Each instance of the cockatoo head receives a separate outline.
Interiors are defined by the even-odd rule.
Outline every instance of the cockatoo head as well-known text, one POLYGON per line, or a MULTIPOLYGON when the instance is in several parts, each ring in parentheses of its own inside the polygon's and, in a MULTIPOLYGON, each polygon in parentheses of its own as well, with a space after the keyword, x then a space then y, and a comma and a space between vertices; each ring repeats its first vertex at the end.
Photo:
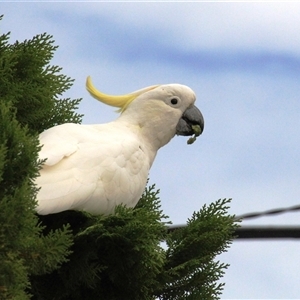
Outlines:
POLYGON ((204 120, 201 112, 194 104, 196 97, 194 91, 187 86, 179 84, 156 85, 147 87, 129 94, 118 96, 113 96, 104 94, 96 89, 92 83, 88 76, 86 85, 89 92, 93 97, 102 102, 111 106, 120 108, 122 120, 126 120, 136 124, 151 136, 156 135, 161 144, 158 147, 165 145, 175 134, 185 136, 189 136, 194 134, 197 136, 201 134, 204 128, 204 120), (194 131, 197 127, 197 133, 194 131))

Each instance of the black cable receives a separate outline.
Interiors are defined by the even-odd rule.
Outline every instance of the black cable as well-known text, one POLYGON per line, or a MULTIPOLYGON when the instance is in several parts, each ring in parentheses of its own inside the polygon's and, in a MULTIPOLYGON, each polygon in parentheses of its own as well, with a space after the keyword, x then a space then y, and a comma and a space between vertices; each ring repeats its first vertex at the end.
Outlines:
MULTIPOLYGON (((239 240, 240 239, 291 239, 300 238, 300 226, 243 226, 238 228, 237 228, 233 234, 234 238, 239 240)), ((186 226, 187 225, 174 225, 168 227, 168 232, 172 233, 170 232, 177 230, 186 226)))
POLYGON ((240 216, 237 216, 236 219, 247 219, 273 215, 286 213, 288 212, 292 212, 300 210, 300 205, 298 205, 294 206, 285 208, 281 208, 273 209, 261 212, 259 212, 247 213, 240 216))
POLYGON ((300 226, 246 226, 242 226, 235 231, 234 235, 236 236, 235 239, 290 239, 295 238, 299 239, 300 237, 300 226))
MULTIPOLYGON (((236 229, 234 233, 235 239, 281 239, 300 238, 300 226, 243 226, 236 229)), ((241 220, 266 216, 276 215, 291 212, 300 211, 300 205, 290 207, 273 209, 261 212, 247 213, 236 217, 236 220, 241 220)), ((168 231, 171 232, 186 226, 187 225, 173 225, 168 227, 168 231)))

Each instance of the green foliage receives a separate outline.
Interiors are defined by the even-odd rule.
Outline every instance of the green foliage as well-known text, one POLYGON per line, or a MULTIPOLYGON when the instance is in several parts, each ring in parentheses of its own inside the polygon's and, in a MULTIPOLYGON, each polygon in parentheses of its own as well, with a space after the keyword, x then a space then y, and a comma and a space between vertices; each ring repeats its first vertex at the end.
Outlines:
POLYGON ((80 100, 60 99, 61 95, 72 85, 72 79, 60 73, 61 67, 48 65, 57 47, 53 45, 52 37, 46 34, 38 35, 30 40, 8 44, 9 34, 0 36, 0 221, 0 299, 55 299, 59 300, 94 299, 150 300, 157 299, 218 299, 224 285, 218 282, 227 266, 215 260, 216 256, 227 249, 233 238, 233 234, 237 226, 233 216, 227 215, 229 200, 220 200, 195 212, 187 222, 187 226, 173 231, 168 229, 169 221, 162 211, 158 194, 154 186, 147 187, 136 208, 117 207, 114 216, 93 216, 83 212, 68 211, 46 216, 37 216, 34 211, 35 205, 36 189, 33 183, 41 164, 38 160, 39 143, 36 134, 50 127, 67 122, 81 123, 81 116, 75 112, 80 100))
POLYGON ((227 212, 230 199, 223 199, 202 208, 199 212, 194 212, 192 217, 188 220, 187 225, 172 232, 167 238, 167 245, 164 280, 166 285, 163 289, 159 299, 217 299, 223 288, 223 283, 216 283, 223 275, 228 265, 214 261, 216 255, 220 254, 226 250, 230 244, 233 238, 233 233, 237 227, 234 216, 230 216, 227 212))
POLYGON ((152 187, 147 188, 138 206, 134 209, 121 206, 117 207, 114 215, 108 216, 93 216, 79 212, 67 212, 53 216, 43 216, 41 220, 48 228, 64 222, 70 223, 74 231, 74 244, 72 248, 73 253, 69 256, 69 261, 61 266, 56 272, 42 276, 37 276, 32 278, 34 290, 31 292, 35 295, 42 295, 34 299, 99 299, 100 295, 102 299, 152 299, 156 290, 160 288, 159 275, 163 270, 165 258, 165 252, 159 243, 166 237, 166 227, 162 221, 166 218, 160 209, 160 203, 153 185, 152 187), (49 288, 48 282, 54 285, 55 289, 49 288))
POLYGON ((70 86, 71 80, 64 76, 55 74, 60 70, 47 65, 55 49, 49 36, 43 34, 23 43, 8 44, 9 34, 0 35, 0 176, 0 299, 30 299, 29 295, 25 290, 30 287, 29 274, 42 274, 53 271, 63 262, 65 262, 72 242, 69 228, 65 226, 44 236, 37 217, 34 211, 36 190, 32 180, 37 176, 40 164, 38 160, 38 152, 40 148, 36 133, 53 124, 63 123, 67 120, 79 121, 80 116, 73 112, 79 100, 59 100, 57 95, 70 86), (70 112, 65 115, 67 101, 70 112), (53 112, 57 112, 56 116, 52 117, 53 112))
POLYGON ((173 231, 168 229, 168 217, 164 215, 161 209, 158 193, 153 185, 146 189, 138 205, 135 209, 120 206, 116 208, 116 214, 109 216, 93 216, 80 212, 67 212, 41 217, 42 222, 49 229, 59 227, 65 224, 70 224, 73 229, 74 241, 69 261, 65 263, 56 271, 42 276, 32 276, 32 282, 34 299, 110 299, 139 300, 162 299, 217 299, 223 288, 223 284, 218 282, 223 275, 227 265, 214 260, 216 256, 226 250, 233 238, 233 234, 237 226, 234 222, 234 217, 227 214, 229 200, 224 199, 203 207, 199 212, 195 212, 185 227, 173 231), (168 241, 164 247, 162 241, 168 241))

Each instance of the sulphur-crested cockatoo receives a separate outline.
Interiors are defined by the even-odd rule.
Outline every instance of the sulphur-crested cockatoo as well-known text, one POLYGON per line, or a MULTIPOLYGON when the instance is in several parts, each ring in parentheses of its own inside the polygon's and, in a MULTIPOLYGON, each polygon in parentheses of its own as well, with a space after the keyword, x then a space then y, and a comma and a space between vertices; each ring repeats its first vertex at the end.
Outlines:
POLYGON ((114 121, 106 124, 88 125, 83 125, 67 123, 53 127, 43 132, 40 136, 40 143, 42 147, 39 158, 46 160, 40 172, 40 176, 36 180, 36 184, 40 189, 37 195, 37 214, 45 215, 70 210, 83 210, 95 215, 113 213, 116 206, 122 203, 128 207, 135 207, 143 192, 147 181, 149 171, 159 148, 165 145, 173 138, 175 134, 187 136, 195 133, 194 128, 198 128, 202 132, 204 125, 204 121, 201 113, 194 104, 196 98, 194 93, 189 87, 178 84, 159 85, 151 86, 123 96, 112 96, 104 94, 96 89, 88 76, 87 83, 87 89, 92 96, 103 103, 120 108, 121 115, 114 121))

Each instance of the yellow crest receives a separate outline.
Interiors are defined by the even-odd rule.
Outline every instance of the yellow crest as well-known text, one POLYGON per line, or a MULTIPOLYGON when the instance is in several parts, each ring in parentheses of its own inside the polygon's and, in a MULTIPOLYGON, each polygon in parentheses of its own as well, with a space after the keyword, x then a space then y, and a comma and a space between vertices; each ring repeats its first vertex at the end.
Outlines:
POLYGON ((123 95, 116 95, 118 96, 104 94, 96 89, 92 83, 90 75, 89 77, 88 75, 86 83, 86 87, 91 96, 100 101, 106 104, 111 106, 120 108, 120 111, 123 112, 132 101, 140 95, 144 93, 157 87, 159 85, 155 85, 147 87, 129 94, 123 95))

